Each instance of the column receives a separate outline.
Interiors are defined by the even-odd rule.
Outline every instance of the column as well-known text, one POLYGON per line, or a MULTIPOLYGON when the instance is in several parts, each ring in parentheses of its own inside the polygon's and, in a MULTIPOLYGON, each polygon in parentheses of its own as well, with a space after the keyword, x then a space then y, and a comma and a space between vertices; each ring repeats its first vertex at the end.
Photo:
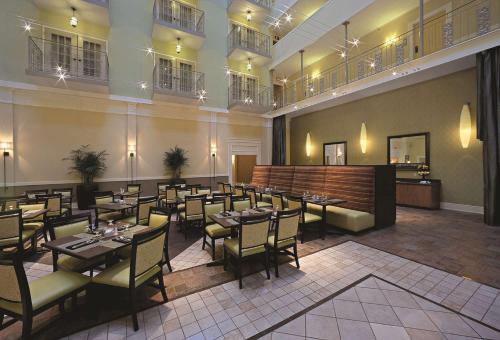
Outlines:
POLYGON ((304 97, 303 97, 304 99, 307 95, 307 91, 305 87, 304 76, 304 66, 303 55, 305 51, 303 50, 301 50, 299 51, 300 55, 300 61, 301 79, 301 87, 302 93, 304 97))
POLYGON ((419 24, 420 38, 419 55, 420 57, 424 56, 424 0, 419 0, 419 24))
POLYGON ((345 82, 346 84, 349 83, 349 79, 348 60, 348 47, 349 49, 348 42, 348 26, 350 22, 349 21, 345 21, 343 24, 345 29, 344 30, 344 50, 345 58, 344 56, 345 74, 345 82))
POLYGON ((128 181, 133 183, 136 179, 138 177, 137 168, 138 159, 141 155, 139 147, 137 144, 137 103, 128 103, 127 112, 127 130, 126 141, 127 143, 126 148, 127 172, 126 170, 128 181))
POLYGON ((15 143, 14 124, 14 108, 13 99, 14 95, 13 90, 7 89, 0 91, 0 155, 1 159, 0 174, 0 196, 14 196, 15 172, 15 151, 16 147, 15 143))

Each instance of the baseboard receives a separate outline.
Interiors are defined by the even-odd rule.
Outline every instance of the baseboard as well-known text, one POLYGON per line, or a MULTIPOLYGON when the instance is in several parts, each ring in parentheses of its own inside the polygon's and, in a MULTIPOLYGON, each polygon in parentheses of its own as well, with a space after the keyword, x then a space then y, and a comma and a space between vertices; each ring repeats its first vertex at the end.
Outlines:
POLYGON ((441 209, 457 211, 465 212, 469 213, 484 214, 484 207, 482 206, 478 206, 461 204, 445 202, 441 202, 440 205, 441 209))

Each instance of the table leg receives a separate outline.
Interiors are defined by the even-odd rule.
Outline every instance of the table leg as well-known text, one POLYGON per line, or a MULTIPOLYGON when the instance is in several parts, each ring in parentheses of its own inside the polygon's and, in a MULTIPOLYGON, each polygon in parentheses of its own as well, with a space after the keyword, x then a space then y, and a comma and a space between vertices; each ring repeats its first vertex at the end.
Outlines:
POLYGON ((326 230, 327 226, 327 207, 328 206, 324 205, 322 211, 322 223, 320 231, 321 237, 321 239, 325 240, 325 236, 326 234, 331 235, 337 235, 342 236, 346 234, 344 232, 338 231, 326 230))

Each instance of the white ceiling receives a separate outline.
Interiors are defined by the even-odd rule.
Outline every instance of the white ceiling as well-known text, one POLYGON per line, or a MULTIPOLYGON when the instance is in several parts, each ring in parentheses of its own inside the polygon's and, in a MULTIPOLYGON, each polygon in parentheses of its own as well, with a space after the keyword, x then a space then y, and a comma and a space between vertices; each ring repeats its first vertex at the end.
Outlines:
POLYGON ((86 21, 106 26, 109 25, 109 19, 108 2, 103 0, 33 0, 36 6, 61 15, 66 16, 70 18, 72 14, 71 6, 75 8, 77 18, 86 21))

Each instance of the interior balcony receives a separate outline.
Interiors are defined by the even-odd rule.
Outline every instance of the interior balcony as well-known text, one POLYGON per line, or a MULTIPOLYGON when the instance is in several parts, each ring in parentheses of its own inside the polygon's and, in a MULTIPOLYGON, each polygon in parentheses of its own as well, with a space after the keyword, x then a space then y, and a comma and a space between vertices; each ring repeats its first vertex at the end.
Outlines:
POLYGON ((273 107, 272 98, 272 92, 270 87, 262 86, 258 86, 249 82, 240 82, 236 83, 232 83, 228 89, 228 109, 236 111, 263 114, 269 111, 273 107))
POLYGON ((271 40, 270 36, 244 26, 234 25, 227 38, 228 50, 228 58, 230 58, 242 62, 244 62, 251 58, 252 64, 259 66, 267 64, 271 59, 271 40))
POLYGON ((83 40, 82 44, 73 45, 64 43, 59 40, 57 41, 28 36, 28 64, 25 72, 29 75, 48 77, 56 79, 56 83, 63 83, 76 81, 96 85, 108 85, 108 56, 105 47, 93 42, 83 40))
POLYGON ((154 80, 154 94, 155 98, 164 99, 173 102, 189 104, 192 104, 204 99, 205 93, 205 82, 204 73, 194 71, 186 64, 181 64, 180 67, 172 67, 167 61, 161 61, 164 59, 160 59, 160 62, 155 65, 153 78, 154 80))
POLYGON ((156 0, 154 8, 154 17, 153 38, 162 41, 174 42, 179 38, 184 46, 194 49, 199 49, 202 45, 205 39, 204 28, 205 16, 203 11, 184 3, 174 0, 156 0))
POLYGON ((229 14, 233 14, 239 16, 246 16, 250 10, 252 20, 261 23, 265 22, 266 19, 269 15, 274 3, 274 0, 229 0, 227 10, 229 14))
POLYGON ((72 8, 76 9, 77 18, 89 22, 105 26, 110 26, 109 13, 109 0, 72 0, 69 5, 67 1, 39 0, 33 0, 36 6, 58 14, 60 14, 69 18, 72 14, 72 8))

